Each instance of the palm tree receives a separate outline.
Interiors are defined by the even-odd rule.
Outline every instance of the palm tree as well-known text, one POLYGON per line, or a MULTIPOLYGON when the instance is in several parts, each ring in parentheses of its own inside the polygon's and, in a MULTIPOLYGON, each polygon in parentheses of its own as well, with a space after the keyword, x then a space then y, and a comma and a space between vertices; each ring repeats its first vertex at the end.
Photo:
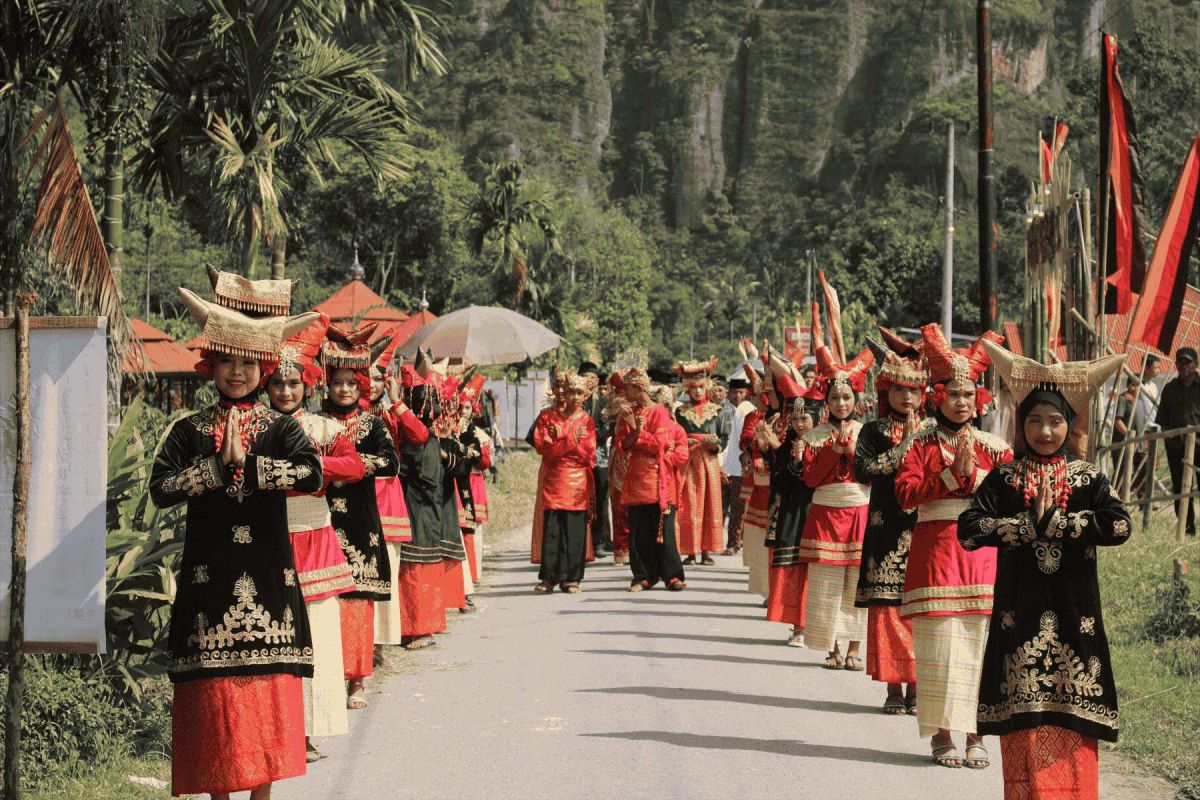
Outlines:
POLYGON ((553 253, 560 252, 557 230, 551 218, 551 207, 540 190, 523 180, 524 166, 519 160, 492 164, 477 194, 468 203, 465 217, 469 249, 478 257, 490 246, 496 249, 493 272, 510 274, 513 285, 512 303, 516 305, 529 287, 530 248, 542 245, 553 253))
POLYGON ((211 164, 210 177, 231 229, 240 238, 242 271, 255 276, 260 244, 264 239, 274 247, 273 272, 283 277, 284 199, 289 189, 288 177, 278 166, 297 163, 309 169, 319 181, 323 167, 336 167, 338 146, 360 155, 380 182, 402 176, 408 147, 403 138, 411 117, 406 97, 379 77, 388 61, 384 48, 377 44, 343 44, 341 33, 352 20, 366 27, 374 20, 404 43, 400 48, 406 75, 441 71, 445 61, 427 29, 428 14, 404 2, 319 2, 315 0, 199 0, 192 11, 168 20, 160 55, 150 70, 150 84, 160 94, 149 120, 150 145, 137 166, 142 181, 160 181, 168 197, 181 189, 184 156, 197 153, 211 164))

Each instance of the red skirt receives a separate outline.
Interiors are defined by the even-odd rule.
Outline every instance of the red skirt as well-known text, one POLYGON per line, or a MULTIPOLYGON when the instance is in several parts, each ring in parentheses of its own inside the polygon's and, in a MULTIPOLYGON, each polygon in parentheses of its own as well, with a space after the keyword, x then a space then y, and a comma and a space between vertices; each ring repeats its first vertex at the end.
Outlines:
POLYGON ((431 564, 400 562, 398 585, 400 597, 401 631, 405 637, 416 637, 443 632, 446 628, 444 592, 444 567, 441 561, 431 564))
POLYGON ((299 581, 305 601, 312 602, 355 590, 355 584, 350 566, 340 545, 335 531, 330 525, 316 530, 293 532, 290 536, 299 581))
POLYGON ((1097 740, 1057 726, 1041 726, 1000 736, 1005 800, 1096 800, 1099 796, 1097 740))
POLYGON ((900 608, 896 606, 870 606, 868 610, 867 643, 865 670, 875 681, 887 683, 916 683, 916 664, 911 621, 900 617, 900 608))
POLYGON ((460 609, 466 606, 466 599, 465 588, 462 571, 464 562, 449 558, 443 558, 442 562, 443 574, 443 584, 442 589, 446 609, 460 609))
POLYGON ((630 553, 630 530, 628 520, 627 507, 618 503, 611 503, 611 525, 612 547, 614 556, 620 558, 628 558, 630 553))
POLYGON ((778 567, 769 567, 769 591, 766 620, 787 623, 798 629, 804 629, 807 603, 807 586, 808 564, 799 564, 794 566, 778 567))
POLYGON ((412 528, 400 479, 394 476, 385 478, 375 478, 374 486, 383 534, 385 541, 402 542, 410 542, 412 538, 412 528))
POLYGON ((172 795, 236 792, 253 789, 282 779, 306 774, 302 677, 274 673, 270 675, 209 678, 175 684, 172 710, 172 795))
POLYGON ((488 510, 488 497, 486 479, 484 473, 472 471, 469 478, 470 487, 475 510, 475 521, 477 525, 486 523, 489 517, 488 510))
POLYGON ((343 597, 339 599, 343 653, 344 675, 347 680, 359 680, 371 675, 373 670, 374 620, 374 601, 370 599, 349 599, 343 597))
POLYGON ((477 555, 475 545, 475 536, 473 531, 462 530, 464 545, 467 555, 467 561, 469 565, 472 582, 478 583, 479 579, 479 568, 477 555))

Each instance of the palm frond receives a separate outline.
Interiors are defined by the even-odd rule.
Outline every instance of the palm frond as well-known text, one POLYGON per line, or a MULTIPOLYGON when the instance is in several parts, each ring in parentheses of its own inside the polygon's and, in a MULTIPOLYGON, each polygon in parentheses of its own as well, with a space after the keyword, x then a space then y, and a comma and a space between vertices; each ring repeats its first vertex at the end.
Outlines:
POLYGON ((109 333, 117 350, 141 359, 141 348, 123 309, 119 284, 112 272, 107 251, 76 154, 60 95, 37 115, 19 146, 23 148, 44 129, 32 159, 34 165, 42 164, 42 173, 30 242, 47 242, 51 260, 62 267, 82 302, 109 319, 109 333))

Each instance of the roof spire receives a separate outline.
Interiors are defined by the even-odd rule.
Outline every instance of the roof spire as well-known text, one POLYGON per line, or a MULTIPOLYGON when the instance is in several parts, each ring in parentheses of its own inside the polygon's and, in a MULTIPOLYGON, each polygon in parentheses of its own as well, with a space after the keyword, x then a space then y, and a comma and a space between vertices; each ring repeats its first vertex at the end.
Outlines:
POLYGON ((421 311, 426 311, 429 307, 429 303, 426 297, 426 291, 423 287, 422 295, 422 299, 420 302, 419 307, 421 311))
POLYGON ((350 269, 350 280, 363 280, 365 276, 365 270, 360 263, 357 246, 355 246, 354 262, 350 269))

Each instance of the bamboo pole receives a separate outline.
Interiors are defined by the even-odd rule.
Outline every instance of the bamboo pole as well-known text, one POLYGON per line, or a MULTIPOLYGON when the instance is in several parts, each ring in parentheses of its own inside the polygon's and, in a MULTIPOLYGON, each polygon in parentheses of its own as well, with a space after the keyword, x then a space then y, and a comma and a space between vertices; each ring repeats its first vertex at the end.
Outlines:
MULTIPOLYGON (((1196 440, 1196 431, 1190 431, 1185 438, 1184 464, 1180 494, 1186 496, 1191 493, 1193 486, 1193 464, 1196 440)), ((1186 529, 1187 511, 1180 499, 1177 514, 1175 535, 1177 544, 1184 544, 1186 536, 1186 529)), ((1181 560, 1176 560, 1177 575, 1181 560)), ((1186 561, 1183 561, 1185 572, 1186 570, 1186 561)), ((1190 496, 1186 502, 1191 503, 1190 496)))
POLYGON ((30 395, 29 317, 36 295, 28 291, 19 291, 16 300, 15 348, 16 408, 16 459, 13 483, 13 495, 8 647, 8 681, 5 703, 4 729, 6 746, 4 757, 4 797, 10 800, 21 800, 20 770, 21 722, 23 707, 24 637, 24 619, 26 588, 27 533, 32 421, 30 395))

